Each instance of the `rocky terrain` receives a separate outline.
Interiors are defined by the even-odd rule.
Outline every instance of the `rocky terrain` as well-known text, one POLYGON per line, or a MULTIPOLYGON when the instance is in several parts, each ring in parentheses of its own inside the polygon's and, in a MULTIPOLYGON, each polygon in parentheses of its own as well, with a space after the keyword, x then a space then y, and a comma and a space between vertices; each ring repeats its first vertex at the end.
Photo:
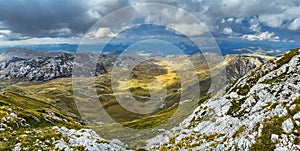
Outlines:
MULTIPOLYGON (((31 50, 15 49, 9 49, 4 52, 0 54, 2 57, 7 59, 0 60, 0 79, 4 79, 12 81, 34 81, 41 82, 46 81, 57 78, 64 77, 70 77, 72 74, 72 69, 74 65, 74 59, 76 55, 68 53, 62 53, 64 52, 57 53, 45 54, 41 52, 33 51, 36 52, 31 55, 27 55, 28 53, 31 54, 31 50), (11 56, 9 57, 6 56, 11 56)), ((96 74, 102 74, 107 72, 103 64, 99 63, 98 62, 96 70, 96 74)))
POLYGON ((300 150, 300 139, 299 135, 300 125, 299 117, 300 113, 300 49, 295 49, 271 60, 241 78, 235 83, 229 86, 226 90, 225 94, 221 93, 207 100, 198 107, 183 123, 169 131, 152 139, 148 140, 148 149, 175 150, 183 149, 184 150, 300 150))
MULTIPOLYGON (((199 105, 193 113, 179 125, 169 130, 159 130, 164 132, 148 141, 145 149, 150 150, 269 150, 300 150, 300 144, 300 50, 294 49, 276 58, 269 60, 246 55, 242 56, 228 56, 225 70, 230 73, 230 84, 223 90, 214 95, 202 98, 199 105)), ((83 122, 77 115, 53 105, 49 99, 32 94, 15 86, 12 86, 0 92, 0 150, 127 150, 128 146, 117 139, 107 140, 98 135, 83 122)), ((27 81, 52 81, 61 76, 49 76, 50 73, 64 74, 72 70, 73 54, 60 53, 53 56, 40 56, 32 58, 12 58, 5 61, 10 63, 2 68, 1 74, 7 73, 6 79, 17 79, 20 77, 10 76, 21 74, 27 81), (39 80, 38 75, 30 76, 33 71, 44 71, 39 73, 44 76, 39 80), (56 73, 47 68, 54 64, 56 73), (23 66, 30 66, 26 71, 23 66), (61 69, 60 65, 67 68, 61 69)), ((160 122, 160 119, 154 119, 153 117, 142 119, 139 122, 160 122)), ((108 56, 103 55, 102 66, 110 67, 109 61, 105 60, 108 56)), ((51 89, 51 83, 44 83, 46 88, 49 84, 49 90, 54 96, 59 95, 51 89)), ((141 123, 130 123, 129 127, 145 126, 141 123)), ((119 60, 117 64, 126 66, 126 62, 119 60)), ((40 91, 37 86, 31 86, 30 90, 36 88, 40 91)), ((162 114, 170 114, 165 110, 162 114)))
POLYGON ((265 58, 262 56, 241 55, 229 55, 224 59, 228 61, 227 62, 225 69, 227 77, 228 83, 232 83, 233 82, 242 76, 246 74, 250 71, 258 67, 267 61, 267 58, 265 58))
POLYGON ((96 134, 96 132, 90 129, 75 115, 71 113, 60 111, 59 109, 43 100, 38 100, 27 96, 19 90, 8 89, 0 93, 0 150, 12 150, 16 151, 25 150, 111 150, 120 151, 126 149, 120 146, 125 146, 119 140, 115 139, 109 141, 102 138, 96 134))

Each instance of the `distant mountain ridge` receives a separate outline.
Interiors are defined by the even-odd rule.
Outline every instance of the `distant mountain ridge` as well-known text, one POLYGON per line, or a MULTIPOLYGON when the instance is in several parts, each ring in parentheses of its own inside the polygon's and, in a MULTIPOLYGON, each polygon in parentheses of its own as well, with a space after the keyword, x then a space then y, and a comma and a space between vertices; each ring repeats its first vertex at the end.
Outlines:
MULTIPOLYGON (((47 53, 25 49, 8 49, 0 54, 0 58, 5 58, 2 60, 0 60, 0 79, 4 79, 12 81, 35 81, 40 82, 62 77, 68 77, 72 76, 72 70, 74 63, 75 54, 60 52, 47 53)), ((105 68, 102 64, 97 64, 96 73, 102 74, 107 72, 105 68)))
MULTIPOLYGON (((297 43, 291 43, 269 42, 239 41, 233 41, 229 39, 227 40, 221 40, 217 39, 217 42, 221 51, 222 55, 235 54, 258 53, 265 55, 275 56, 279 55, 285 51, 299 46, 297 43)), ((26 45, 6 46, 4 45, 0 46, 0 52, 12 47, 16 48, 33 50, 37 50, 43 52, 64 52, 75 53, 79 46, 85 48, 87 52, 100 52, 105 45, 106 44, 88 44, 84 45, 72 44, 62 43, 64 44, 44 44, 26 45)), ((131 45, 130 43, 126 43, 118 44, 111 43, 106 45, 105 52, 110 52, 116 50, 123 50, 127 48, 127 47, 131 45)), ((174 43, 174 45, 181 49, 187 49, 189 50, 194 48, 188 44, 183 43, 179 44, 174 43)), ((154 45, 151 47, 155 47, 154 45)))
MULTIPOLYGON (((72 74, 72 70, 74 63, 74 59, 76 56, 76 54, 63 52, 47 52, 30 50, 26 49, 16 48, 11 48, 1 52, 0 55, 0 79, 4 79, 16 81, 35 81, 40 82, 62 77, 70 77, 72 74)), ((255 68, 267 60, 264 58, 259 56, 239 55, 228 55, 228 57, 225 57, 225 61, 227 62, 225 67, 229 81, 231 82, 255 68)), ((114 51, 105 55, 100 55, 99 61, 97 64, 96 73, 105 74, 109 67, 113 66, 112 62, 116 61, 115 63, 120 66, 128 64, 127 61, 134 61, 134 59, 130 57, 124 60, 116 60, 117 53, 116 55, 114 51)), ((91 57, 93 57, 93 53, 90 53, 91 57)))
POLYGON ((46 52, 36 51, 27 49, 19 48, 9 48, 5 49, 6 50, 0 52, 0 61, 5 61, 10 59, 14 57, 17 58, 21 58, 26 59, 35 57, 39 56, 43 56, 47 54, 46 52))

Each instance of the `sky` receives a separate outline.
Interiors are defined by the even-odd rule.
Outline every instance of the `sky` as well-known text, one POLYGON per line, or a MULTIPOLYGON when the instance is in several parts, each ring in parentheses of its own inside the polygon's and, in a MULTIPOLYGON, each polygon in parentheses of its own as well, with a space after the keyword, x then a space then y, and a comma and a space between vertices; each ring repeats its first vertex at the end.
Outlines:
MULTIPOLYGON (((1 13, 0 14, 0 45, 15 45, 38 44, 67 43, 74 44, 79 43, 93 25, 107 15, 119 9, 130 6, 134 6, 133 10, 127 14, 122 14, 117 17, 123 17, 123 15, 141 14, 146 10, 140 5, 146 3, 158 3, 170 5, 182 9, 196 17, 205 25, 216 39, 225 40, 259 42, 267 42, 293 44, 300 42, 300 0, 274 0, 270 1, 266 0, 188 0, 184 1, 180 0, 158 0, 154 1, 148 0, 53 0, 0 0, 1 13)), ((189 36, 196 36, 202 33, 197 24, 191 24, 185 21, 179 12, 171 13, 160 8, 156 9, 163 17, 165 23, 183 31, 189 36), (189 30, 196 28, 200 30, 189 30)), ((118 35, 121 29, 125 29, 133 24, 137 24, 136 20, 132 20, 129 24, 121 24, 119 30, 112 29, 110 26, 100 28, 92 33, 95 37, 106 39, 118 35)), ((161 22, 161 16, 155 16, 150 14, 145 16, 144 20, 137 22, 140 23, 154 23, 161 22)), ((159 32, 155 35, 164 36, 170 35, 159 32)), ((135 33, 129 38, 136 38, 139 34, 135 33)))

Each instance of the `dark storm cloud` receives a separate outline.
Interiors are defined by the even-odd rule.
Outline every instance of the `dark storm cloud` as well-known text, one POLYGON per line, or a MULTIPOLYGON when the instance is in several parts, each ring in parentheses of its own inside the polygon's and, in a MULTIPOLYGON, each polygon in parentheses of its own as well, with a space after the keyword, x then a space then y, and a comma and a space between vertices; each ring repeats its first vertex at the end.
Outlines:
MULTIPOLYGON (((1 13, 0 14, 0 21, 6 28, 14 33, 19 33, 25 37, 67 37, 76 36, 84 32, 103 15, 111 9, 100 5, 95 6, 96 4, 90 1, 68 0, 41 0, 43 1, 35 0, 0 0, 1 13)), ((117 9, 117 7, 122 7, 119 5, 126 5, 123 3, 118 3, 118 5, 114 5, 113 9, 117 9)))

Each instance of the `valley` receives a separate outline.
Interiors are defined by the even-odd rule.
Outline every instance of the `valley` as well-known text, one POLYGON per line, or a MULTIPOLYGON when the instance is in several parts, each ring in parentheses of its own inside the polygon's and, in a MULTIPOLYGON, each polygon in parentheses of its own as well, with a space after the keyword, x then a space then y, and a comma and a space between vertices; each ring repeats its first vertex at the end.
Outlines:
POLYGON ((273 1, 253 0, 246 1, 238 0, 119 0, 28 0, 0 0, 1 11, 0 16, 0 151, 300 151, 300 0, 277 0, 273 1))
MULTIPOLYGON (((205 60, 213 62, 213 55, 205 54, 205 58, 198 53, 189 57, 195 64, 197 76, 199 78, 200 92, 200 98, 195 100, 190 100, 195 103, 182 103, 181 110, 178 110, 181 94, 180 83, 185 81, 189 85, 193 84, 193 81, 186 80, 181 82, 178 75, 173 68, 165 62, 175 60, 178 64, 172 65, 179 69, 184 69, 185 63, 180 61, 180 56, 170 56, 165 61, 153 60, 144 61, 134 68, 130 75, 129 82, 119 81, 116 88, 119 93, 114 93, 111 87, 111 76, 113 67, 110 62, 116 58, 114 54, 99 55, 103 60, 100 59, 99 64, 102 70, 97 71, 96 77, 86 77, 83 81, 88 83, 96 88, 99 101, 109 115, 113 120, 126 127, 138 130, 144 130, 154 128, 153 131, 148 132, 136 133, 134 139, 128 139, 132 134, 130 131, 122 136, 117 135, 122 131, 118 125, 106 123, 100 124, 90 127, 94 130, 101 136, 101 132, 110 140, 117 138, 126 144, 130 143, 130 148, 143 148, 146 144, 146 140, 150 137, 154 137, 160 134, 162 128, 169 129, 175 126, 189 116, 190 112, 196 108, 195 104, 201 104, 211 97, 209 90, 211 82, 211 74, 212 70, 220 71, 218 70, 226 71, 230 78, 228 83, 232 82, 269 59, 268 57, 245 55, 230 55, 225 57, 224 61, 220 64, 213 64, 214 68, 210 69, 205 60), (158 81, 162 83, 167 90, 165 100, 161 107, 156 111, 150 114, 136 114, 126 110, 117 101, 115 96, 125 94, 125 91, 129 91, 138 102, 147 102, 150 98, 150 91, 158 92, 162 91, 162 87, 158 85, 153 85, 152 81, 158 81), (171 117, 175 118, 170 121, 167 120, 171 117)), ((5 98, 11 93, 25 97, 33 103, 33 100, 44 102, 52 107, 43 104, 38 106, 42 107, 37 111, 33 110, 28 113, 34 116, 49 108, 57 110, 59 116, 69 116, 74 119, 73 124, 68 124, 70 120, 62 122, 61 126, 69 128, 80 129, 89 127, 86 122, 91 123, 96 122, 102 115, 89 115, 89 119, 82 120, 76 104, 73 97, 72 79, 68 72, 59 72, 59 66, 50 64, 56 62, 58 58, 64 67, 72 69, 71 62, 72 54, 56 54, 53 56, 43 57, 35 56, 43 62, 40 67, 32 68, 38 72, 46 72, 50 75, 54 73, 58 75, 53 77, 49 79, 45 78, 39 78, 37 73, 36 75, 29 74, 34 71, 22 71, 20 66, 15 65, 24 65, 24 61, 30 65, 30 61, 37 61, 33 58, 28 59, 23 58, 17 61, 10 61, 5 60, 6 64, 3 68, 1 72, 8 73, 4 70, 15 71, 20 76, 25 77, 29 76, 33 78, 21 78, 9 76, 2 77, 3 85, 2 93, 5 98), (53 71, 46 67, 55 67, 53 71), (52 60, 49 65, 48 60, 52 60), (67 75, 59 75, 67 73, 67 75)), ((45 131, 51 131, 51 127, 60 125, 53 122, 44 121, 47 125, 45 131)), ((24 103, 11 105, 17 108, 24 108, 24 103)), ((12 111, 22 118, 32 120, 30 117, 23 117, 21 113, 15 113, 18 111, 12 111)), ((18 133, 23 133, 27 128, 22 128, 18 133)), ((118 64, 121 66, 126 65, 125 61, 118 64)), ((87 98, 79 98, 87 102, 87 98)), ((37 129, 38 127, 44 124, 37 124, 37 129)), ((30 138, 22 141, 28 142, 30 138)), ((86 90, 78 90, 83 93, 86 90)), ((9 75, 13 75, 10 71, 9 75)), ((17 102, 20 99, 16 98, 17 102)), ((10 145, 4 145, 9 147, 10 145)))

